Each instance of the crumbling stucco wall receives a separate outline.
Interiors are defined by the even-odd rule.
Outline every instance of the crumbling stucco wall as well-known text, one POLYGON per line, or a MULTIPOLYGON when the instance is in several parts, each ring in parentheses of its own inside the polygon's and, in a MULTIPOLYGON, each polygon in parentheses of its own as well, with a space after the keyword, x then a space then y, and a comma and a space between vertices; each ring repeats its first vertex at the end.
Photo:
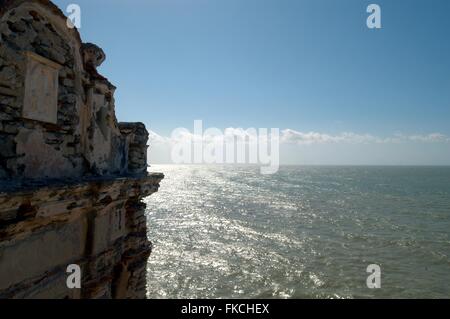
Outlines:
POLYGON ((105 58, 104 51, 92 44, 83 44, 77 31, 67 27, 65 17, 49 1, 0 1, 3 5, 0 17, 0 105, 1 109, 0 126, 0 144, 1 148, 0 176, 7 177, 42 178, 78 177, 88 175, 110 175, 123 174, 128 171, 128 158, 126 137, 121 134, 115 114, 114 95, 115 87, 97 72, 96 68, 105 58))
POLYGON ((48 0, 0 0, 0 298, 144 298, 146 262, 151 250, 151 244, 147 238, 143 198, 157 191, 163 174, 147 174, 147 147, 148 133, 143 123, 118 123, 115 114, 114 95, 115 87, 96 71, 107 56, 97 45, 82 42, 77 30, 66 27, 66 16, 48 0), (82 270, 82 289, 70 289, 66 284, 68 264, 78 264, 82 270))

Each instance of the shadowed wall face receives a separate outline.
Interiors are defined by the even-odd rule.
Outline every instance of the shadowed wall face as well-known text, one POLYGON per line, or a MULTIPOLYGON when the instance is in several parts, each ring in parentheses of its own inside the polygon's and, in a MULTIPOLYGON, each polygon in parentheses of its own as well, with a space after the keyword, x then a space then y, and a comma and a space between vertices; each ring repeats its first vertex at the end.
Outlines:
MULTIPOLYGON (((0 128, 0 143, 1 149, 0 176, 7 177, 42 178, 80 177, 88 174, 95 175, 105 175, 124 174, 128 172, 128 164, 139 162, 141 166, 137 168, 132 164, 132 173, 146 171, 146 163, 128 158, 129 152, 130 134, 140 134, 142 140, 148 137, 144 125, 129 123, 125 125, 127 133, 122 134, 115 115, 114 96, 115 87, 95 70, 107 56, 100 48, 93 44, 82 44, 78 32, 67 27, 65 17, 53 5, 46 1, 3 1, 0 29, 1 40, 0 57, 0 103, 1 107, 0 128)), ((140 145, 146 149, 146 142, 140 145)))

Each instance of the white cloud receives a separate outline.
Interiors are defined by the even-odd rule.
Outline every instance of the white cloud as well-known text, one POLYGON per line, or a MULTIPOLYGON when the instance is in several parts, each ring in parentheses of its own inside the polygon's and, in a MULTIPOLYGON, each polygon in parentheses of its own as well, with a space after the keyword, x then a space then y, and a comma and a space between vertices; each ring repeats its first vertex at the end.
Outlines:
POLYGON ((290 129, 282 130, 282 135, 281 140, 286 143, 307 144, 305 145, 314 144, 339 143, 357 144, 384 143, 391 143, 414 142, 425 143, 450 142, 450 138, 444 134, 438 133, 433 133, 425 135, 412 135, 396 134, 390 137, 379 137, 369 134, 358 134, 350 132, 346 132, 335 135, 332 135, 315 132, 307 132, 309 133, 298 132, 290 129))
POLYGON ((409 138, 411 141, 420 142, 450 142, 450 138, 443 134, 439 133, 431 133, 433 134, 423 135, 415 135, 409 136, 409 138))
MULTIPOLYGON (((281 130, 280 139, 280 144, 287 144, 308 145, 323 144, 382 144, 405 143, 450 143, 450 137, 440 133, 432 133, 424 135, 418 134, 407 135, 401 134, 395 134, 389 137, 380 137, 369 134, 359 134, 351 132, 345 132, 333 135, 333 134, 314 132, 301 132, 290 129, 281 130)), ((202 140, 206 143, 211 143, 220 139, 224 139, 236 137, 244 139, 252 137, 254 133, 250 130, 246 130, 235 128, 228 128, 223 131, 218 130, 213 134, 205 132, 204 136, 195 135, 187 130, 179 132, 176 137, 164 137, 152 131, 149 132, 149 140, 152 145, 169 145, 176 142, 191 141, 198 141, 202 140)))
POLYGON ((153 131, 149 130, 149 141, 150 143, 159 145, 162 144, 167 144, 171 142, 170 138, 167 138, 162 136, 158 134, 153 131))
POLYGON ((348 143, 357 144, 376 143, 380 143, 384 141, 377 137, 367 134, 362 135, 349 132, 341 133, 337 135, 333 135, 315 132, 307 132, 307 133, 295 131, 296 130, 287 129, 282 131, 281 139, 282 143, 292 143, 304 145, 316 144, 335 143, 348 143))

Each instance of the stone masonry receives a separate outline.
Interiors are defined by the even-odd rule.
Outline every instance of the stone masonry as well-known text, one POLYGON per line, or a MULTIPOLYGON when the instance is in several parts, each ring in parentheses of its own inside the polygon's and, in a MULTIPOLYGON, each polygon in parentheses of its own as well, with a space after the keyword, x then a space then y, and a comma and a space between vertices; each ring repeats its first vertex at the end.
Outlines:
POLYGON ((92 43, 82 43, 78 30, 67 27, 66 16, 48 0, 0 0, 0 298, 145 298, 146 263, 151 251, 151 244, 147 238, 144 198, 157 191, 163 174, 147 174, 147 147, 148 133, 143 123, 118 123, 115 115, 114 92, 116 88, 96 70, 107 57, 102 49, 92 43), (67 284, 67 265, 78 264, 82 271, 82 289, 68 289, 67 284))

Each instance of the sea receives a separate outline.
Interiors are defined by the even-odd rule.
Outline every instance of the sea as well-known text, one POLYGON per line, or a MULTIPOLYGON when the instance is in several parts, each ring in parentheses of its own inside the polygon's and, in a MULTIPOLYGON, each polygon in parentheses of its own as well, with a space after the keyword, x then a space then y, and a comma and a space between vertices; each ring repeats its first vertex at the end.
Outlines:
POLYGON ((153 251, 148 262, 147 294, 150 299, 169 298, 358 298, 450 298, 450 167, 304 166, 282 166, 277 174, 262 176, 258 166, 154 165, 150 170, 166 174, 159 191, 145 200, 147 204, 148 235, 153 244, 153 251))

